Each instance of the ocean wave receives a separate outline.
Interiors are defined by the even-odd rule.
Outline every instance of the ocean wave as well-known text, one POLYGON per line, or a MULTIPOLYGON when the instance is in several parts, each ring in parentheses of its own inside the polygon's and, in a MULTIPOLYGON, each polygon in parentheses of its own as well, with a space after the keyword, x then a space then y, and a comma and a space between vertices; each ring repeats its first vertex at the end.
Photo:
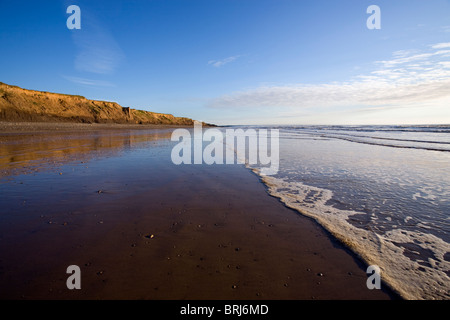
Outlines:
POLYGON ((429 140, 405 139, 390 137, 367 136, 341 133, 320 132, 314 131, 307 130, 303 131, 283 131, 283 135, 282 138, 292 139, 299 138, 304 139, 305 136, 314 137, 319 137, 323 139, 337 139, 356 143, 388 147, 423 150, 445 152, 450 152, 450 142, 445 141, 429 140))

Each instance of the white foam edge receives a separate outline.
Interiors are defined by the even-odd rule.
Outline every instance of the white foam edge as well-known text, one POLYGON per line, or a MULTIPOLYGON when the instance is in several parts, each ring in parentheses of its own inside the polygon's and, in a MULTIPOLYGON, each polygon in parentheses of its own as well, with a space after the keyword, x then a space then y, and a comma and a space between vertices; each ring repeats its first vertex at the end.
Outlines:
POLYGON ((306 185, 300 182, 289 182, 274 177, 261 175, 258 168, 250 168, 254 172, 259 175, 268 188, 269 193, 273 196, 278 198, 287 206, 315 220, 369 265, 378 265, 382 272, 382 280, 405 299, 450 299, 448 287, 450 280, 445 271, 450 270, 450 263, 444 260, 444 256, 450 249, 450 244, 433 235, 399 229, 392 230, 380 235, 372 231, 358 228, 350 224, 347 220, 349 216, 360 213, 355 211, 341 210, 324 204, 333 196, 331 191, 306 185), (404 248, 397 246, 392 242, 409 243, 414 243, 432 251, 436 259, 428 259, 431 267, 425 266, 404 256, 404 248), (312 189, 323 196, 313 206, 303 201, 306 193, 312 189), (292 194, 277 191, 281 188, 300 192, 297 194, 292 194), (332 213, 324 213, 328 210, 332 213))

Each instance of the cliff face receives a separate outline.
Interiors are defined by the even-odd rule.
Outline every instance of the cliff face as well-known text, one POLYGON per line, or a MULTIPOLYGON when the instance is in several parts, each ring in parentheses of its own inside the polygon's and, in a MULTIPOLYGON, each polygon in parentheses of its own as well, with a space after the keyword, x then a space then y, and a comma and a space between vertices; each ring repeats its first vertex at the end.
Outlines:
POLYGON ((155 124, 193 125, 193 119, 178 117, 168 114, 156 113, 128 108, 124 108, 115 102, 110 102, 91 100, 81 96, 69 95, 29 90, 5 84, 0 82, 0 121, 21 122, 25 121, 34 122, 73 122, 96 123, 120 123, 155 124))

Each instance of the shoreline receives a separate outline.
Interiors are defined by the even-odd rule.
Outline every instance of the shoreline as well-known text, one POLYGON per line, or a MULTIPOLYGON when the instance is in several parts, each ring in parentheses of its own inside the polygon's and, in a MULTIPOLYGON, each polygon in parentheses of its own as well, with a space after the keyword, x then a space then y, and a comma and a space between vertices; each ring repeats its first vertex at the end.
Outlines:
POLYGON ((9 197, 5 213, 6 224, 1 229, 0 249, 3 253, 1 264, 2 299, 141 299, 164 300, 307 300, 311 299, 328 300, 400 299, 388 288, 382 285, 382 290, 369 290, 366 286, 367 277, 364 263, 315 221, 289 208, 267 192, 267 187, 256 174, 242 165, 226 166, 176 166, 163 160, 169 149, 162 138, 160 145, 149 151, 157 157, 150 157, 140 166, 118 166, 127 172, 125 176, 103 164, 102 160, 90 159, 87 164, 66 164, 58 168, 59 173, 46 170, 28 175, 19 175, 0 185, 10 192, 24 195, 26 203, 9 197), (73 264, 81 266, 82 290, 71 291, 66 288, 66 267, 73 264), (40 174, 46 175, 46 184, 41 186, 40 174), (52 194, 46 193, 45 188, 53 190, 52 194))
POLYGON ((130 124, 108 123, 88 123, 66 122, 10 122, 0 121, 0 134, 19 133, 29 134, 27 133, 62 131, 84 131, 107 130, 143 130, 160 129, 183 128, 190 128, 193 126, 183 125, 151 124, 130 124))
MULTIPOLYGON (((282 200, 284 199, 279 196, 272 194, 270 190, 272 188, 264 180, 264 178, 257 173, 254 169, 248 168, 252 173, 258 177, 260 182, 265 186, 266 191, 269 196, 274 198, 278 200, 280 204, 289 209, 293 211, 297 214, 307 219, 309 219, 314 223, 321 227, 323 231, 327 234, 332 241, 337 243, 344 248, 344 250, 356 260, 363 270, 367 268, 370 264, 369 259, 365 259, 364 255, 361 254, 356 250, 349 245, 349 243, 341 239, 338 235, 327 229, 326 224, 321 223, 315 216, 303 210, 290 206, 282 200)), ((388 282, 382 277, 381 280, 382 286, 387 287, 387 293, 391 295, 397 299, 408 300, 403 297, 399 291, 397 290, 388 282)))

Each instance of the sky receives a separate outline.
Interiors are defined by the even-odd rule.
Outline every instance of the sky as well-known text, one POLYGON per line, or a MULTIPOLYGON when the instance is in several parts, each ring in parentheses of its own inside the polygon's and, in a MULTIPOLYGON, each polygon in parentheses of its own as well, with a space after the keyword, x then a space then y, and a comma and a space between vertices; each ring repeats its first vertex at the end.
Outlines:
POLYGON ((114 101, 125 107, 172 114, 221 125, 320 124, 351 125, 378 124, 450 124, 450 0, 182 0, 125 0, 121 1, 65 0, 24 1, 0 0, 0 81, 28 89, 80 95, 90 99, 114 101), (80 8, 80 29, 68 29, 67 22, 73 14, 66 9, 73 4, 80 8), (368 29, 367 24, 374 13, 366 11, 371 4, 380 7, 380 29, 368 29))

